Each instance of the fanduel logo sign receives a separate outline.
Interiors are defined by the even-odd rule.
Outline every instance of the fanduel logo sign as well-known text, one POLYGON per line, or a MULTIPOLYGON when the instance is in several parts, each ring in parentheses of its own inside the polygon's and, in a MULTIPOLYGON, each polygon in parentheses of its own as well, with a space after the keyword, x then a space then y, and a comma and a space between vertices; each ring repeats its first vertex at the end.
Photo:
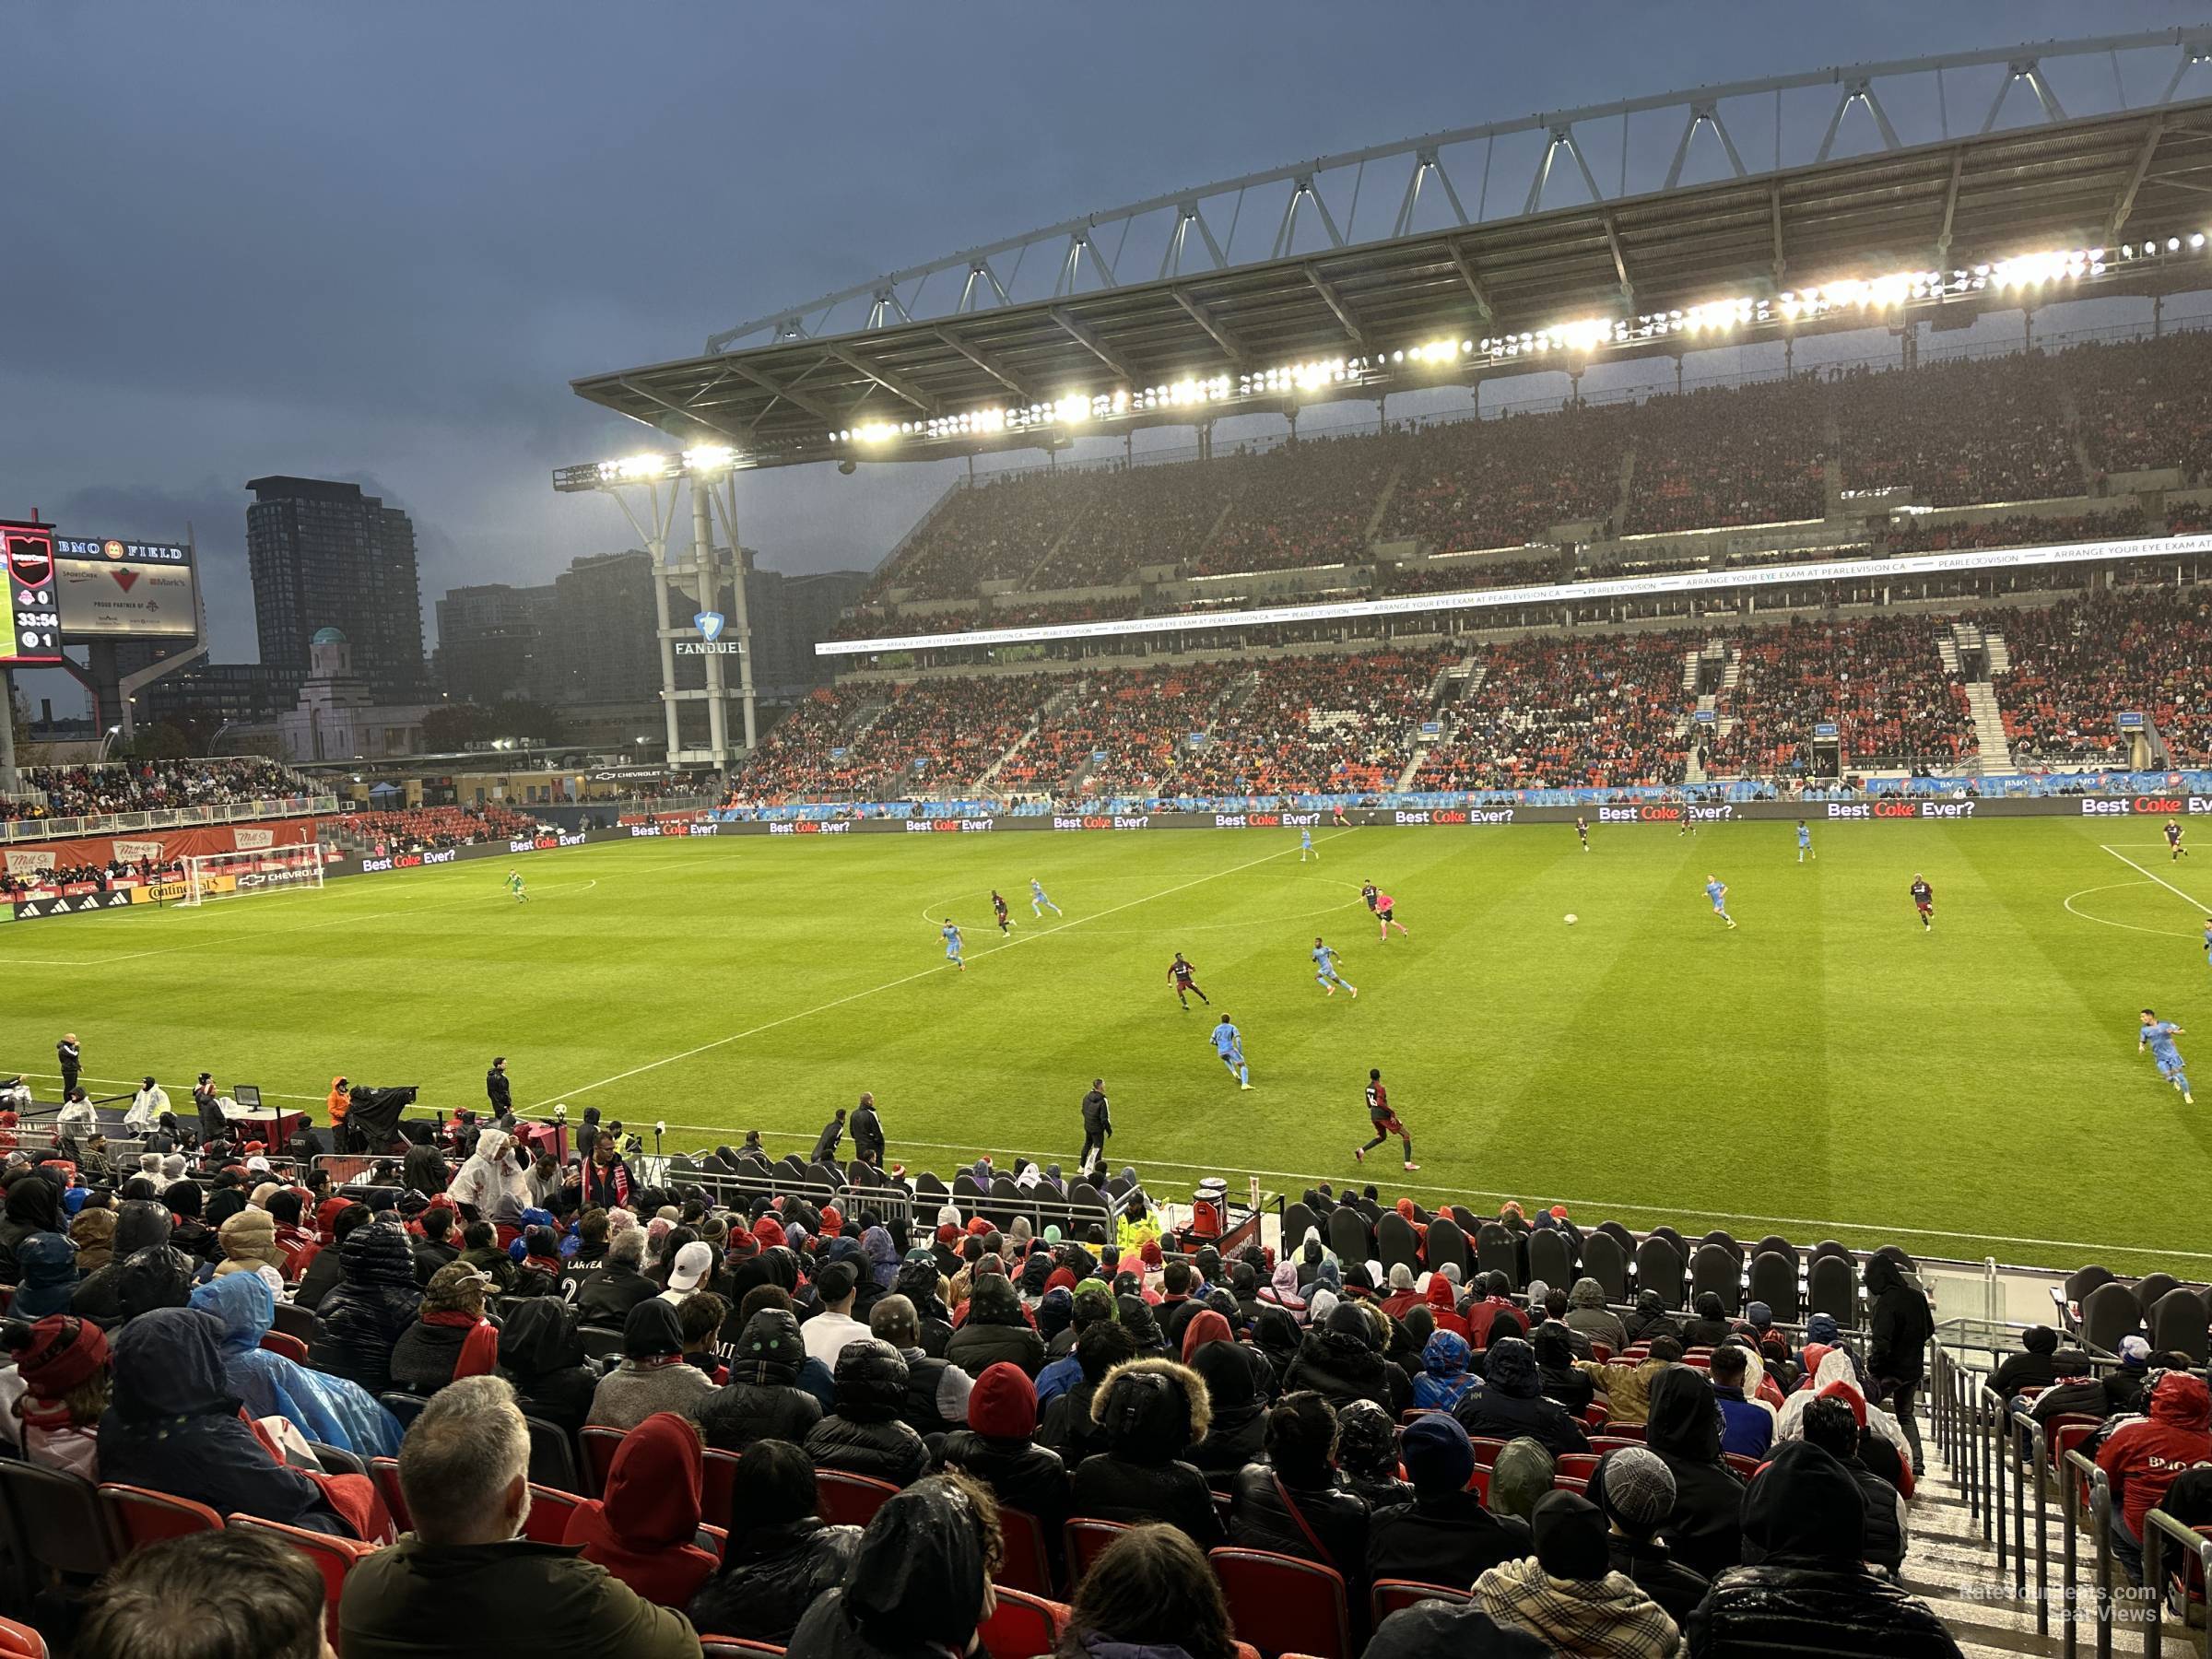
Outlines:
POLYGON ((721 639, 726 621, 722 613, 704 609, 694 615, 693 621, 702 638, 699 641, 678 641, 676 647, 677 654, 735 654, 738 650, 737 642, 721 639))

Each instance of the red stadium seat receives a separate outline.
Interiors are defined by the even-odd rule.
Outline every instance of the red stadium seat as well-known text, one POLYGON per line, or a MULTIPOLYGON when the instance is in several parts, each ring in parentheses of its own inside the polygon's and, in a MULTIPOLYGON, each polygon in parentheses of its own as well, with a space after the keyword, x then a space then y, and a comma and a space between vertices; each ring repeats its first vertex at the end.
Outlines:
POLYGON ((531 1508, 524 1525, 524 1536, 535 1542, 558 1545, 563 1542, 571 1516, 589 1500, 533 1483, 530 1488, 531 1508))
POLYGON ((147 1488, 118 1483, 103 1483, 99 1490, 126 1549, 133 1550, 166 1539, 221 1529, 224 1524, 220 1513, 206 1504, 147 1488))
POLYGON ((818 1516, 826 1523, 865 1527, 874 1515, 900 1488, 889 1483, 837 1470, 816 1469, 818 1516))
POLYGON ((339 1607, 346 1578, 358 1561, 376 1552, 377 1547, 356 1539, 343 1538, 241 1514, 229 1515, 227 1524, 237 1529, 267 1531, 310 1559, 323 1574, 325 1592, 325 1621, 328 1639, 334 1650, 339 1645, 339 1607))
POLYGON ((1263 1550, 1226 1547, 1209 1551, 1208 1559, 1222 1587, 1232 1624, 1241 1636, 1268 1655, 1304 1651, 1320 1659, 1351 1659, 1354 1652, 1345 1582, 1335 1568, 1263 1550))
POLYGON ((1562 1453, 1555 1459, 1555 1477, 1564 1477, 1586 1481, 1594 1471, 1600 1459, 1600 1453, 1562 1453))
POLYGON ((48 1649, 44 1637, 31 1626, 0 1617, 0 1653, 10 1659, 48 1659, 48 1649))
POLYGON ((1493 1466, 1508 1442, 1501 1439, 1488 1437, 1471 1437, 1477 1466, 1482 1469, 1488 1469, 1493 1466))
POLYGON ((1071 1582, 1078 1582, 1114 1537, 1130 1529, 1124 1524, 1100 1519, 1072 1518, 1064 1526, 1067 1573, 1071 1582))
POLYGON ((786 1649, 768 1643, 722 1636, 702 1636, 701 1644, 706 1659, 781 1659, 786 1649))
POLYGON ((734 1482, 739 1454, 709 1447, 702 1454, 702 1486, 701 1514, 718 1524, 725 1524, 731 1516, 734 1499, 734 1482))
POLYGON ((1054 1653, 1070 1611, 1066 1606, 1022 1591, 1000 1585, 996 1590, 994 1609, 978 1632, 981 1647, 989 1659, 1031 1659, 1054 1653))
POLYGON ((370 1460, 370 1472, 395 1524, 404 1532, 412 1529, 406 1507, 396 1457, 379 1456, 370 1460))
POLYGON ((264 1333, 258 1347, 300 1364, 307 1363, 309 1357, 308 1344, 296 1336, 272 1327, 264 1333))
POLYGON ((1044 1528, 1037 1517, 1025 1512, 1004 1507, 999 1512, 1005 1559, 994 1583, 1040 1596, 1052 1596, 1055 1588, 1044 1528))
POLYGON ((603 1426, 587 1425, 579 1431, 579 1442, 583 1454, 582 1482, 589 1488, 582 1496, 595 1498, 604 1494, 606 1478, 616 1453, 620 1446, 625 1431, 603 1426))

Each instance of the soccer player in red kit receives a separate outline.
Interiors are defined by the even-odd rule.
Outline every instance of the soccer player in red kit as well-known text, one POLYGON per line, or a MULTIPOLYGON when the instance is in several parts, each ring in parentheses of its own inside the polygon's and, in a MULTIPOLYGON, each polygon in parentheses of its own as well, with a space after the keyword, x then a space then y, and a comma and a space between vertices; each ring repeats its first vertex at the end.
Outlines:
POLYGON ((1189 994, 1196 994, 1202 1002, 1210 1007, 1210 998, 1195 984, 1194 965, 1188 963, 1182 953, 1178 950, 1168 971, 1170 980, 1182 1006, 1187 1011, 1189 994))
POLYGON ((1404 1148, 1406 1171, 1416 1171, 1419 1167, 1413 1159, 1413 1147, 1409 1134, 1392 1110, 1379 1069, 1371 1069, 1364 1096, 1371 1124, 1375 1132, 1373 1138, 1354 1151, 1356 1161, 1363 1162, 1367 1152, 1383 1144, 1393 1134, 1400 1138, 1404 1148))

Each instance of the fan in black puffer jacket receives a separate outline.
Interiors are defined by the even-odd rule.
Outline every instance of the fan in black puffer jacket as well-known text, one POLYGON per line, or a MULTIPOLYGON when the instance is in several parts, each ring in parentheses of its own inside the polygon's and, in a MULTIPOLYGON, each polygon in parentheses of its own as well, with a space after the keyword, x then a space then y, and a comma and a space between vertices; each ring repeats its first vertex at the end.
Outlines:
POLYGON ((1204 1438, 1209 1426, 1209 1405, 1205 1384, 1194 1371, 1166 1359, 1140 1359, 1116 1366, 1099 1386, 1092 1404, 1092 1417, 1106 1435, 1109 1451, 1085 1459, 1075 1472, 1071 1507, 1077 1516, 1136 1523, 1156 1521, 1179 1527, 1204 1551, 1225 1542, 1205 1475, 1182 1458, 1190 1448, 1204 1438))
POLYGON ((1280 1384, 1284 1394, 1310 1389, 1337 1406, 1355 1399, 1369 1399, 1396 1416, 1411 1405, 1411 1383, 1404 1371, 1382 1357, 1380 1333, 1365 1309, 1357 1301, 1344 1300, 1329 1312, 1324 1326, 1309 1331, 1280 1384))
POLYGON ((973 1378, 994 1363, 1010 1362, 1019 1367, 1032 1380, 1044 1366, 1044 1343, 1026 1319, 1012 1281, 996 1273, 979 1278, 972 1288, 962 1323, 953 1333, 943 1357, 973 1378))
POLYGON ((712 1524, 733 1525, 720 1571, 695 1594, 686 1611, 698 1630, 779 1646, 785 1645, 809 1606, 846 1579, 863 1535, 858 1527, 823 1524, 816 1516, 816 1471, 798 1446, 777 1440, 761 1440, 745 1451, 733 1476, 731 1513, 705 1518, 712 1524))
POLYGON ((788 1311, 767 1307, 754 1313, 743 1328, 730 1369, 731 1382, 703 1397, 693 1413, 710 1447, 739 1453, 757 1441, 778 1441, 804 1444, 822 1418, 820 1404, 796 1383, 798 1373, 806 1358, 797 1321, 788 1311))
POLYGON ((920 1348, 932 1359, 944 1359, 952 1335, 949 1311, 943 1298, 943 1281, 934 1259, 924 1252, 903 1260, 897 1274, 895 1288, 913 1304, 920 1330, 920 1348))
POLYGON ((815 1465, 908 1486, 927 1471, 930 1455, 920 1435, 900 1418, 907 1388, 907 1369, 896 1347, 871 1337, 845 1345, 834 1371, 837 1411, 820 1421, 806 1437, 804 1447, 815 1465))
POLYGON ((1268 1462, 1249 1464, 1234 1479, 1230 1540, 1238 1547, 1262 1549, 1334 1567, 1344 1578, 1356 1606, 1364 1594, 1370 1516, 1366 1501, 1344 1488, 1330 1460, 1336 1430, 1335 1411, 1318 1394, 1304 1390, 1286 1395, 1268 1414, 1265 1443, 1268 1462))
POLYGON ((1730 1568, 1720 1576, 1688 1621, 1690 1659, 1760 1659, 1772 1653, 1799 1651, 1880 1659, 1958 1659, 1959 1648, 1925 1604, 1864 1568, 1864 1510, 1857 1486, 1841 1462, 1818 1447, 1798 1440, 1782 1445, 1748 1488, 1743 1505, 1743 1531, 1763 1556, 1760 1566, 1730 1568))
POLYGON ((1723 1458, 1721 1419, 1716 1396, 1706 1372, 1679 1364, 1669 1366, 1652 1381, 1645 1444, 1666 1464, 1677 1483, 1673 1511, 1659 1535, 1684 1564, 1710 1578, 1740 1560, 1744 1482, 1723 1458))
POLYGON ((392 1351, 400 1335, 414 1323, 420 1300, 407 1234, 394 1222, 382 1221, 359 1227, 339 1245, 341 1282, 318 1306, 315 1335, 311 1347, 311 1363, 317 1369, 347 1378, 375 1394, 389 1390, 392 1351))
POLYGON ((959 1466, 992 1489, 1001 1505, 1032 1516, 1040 1523, 1048 1555, 1057 1561, 1063 1525, 1069 1514, 1069 1475, 1058 1453, 1032 1442, 1038 1418, 1034 1386, 1016 1365, 1003 1362, 987 1369, 970 1392, 967 1407, 968 1427, 945 1434, 937 1456, 937 1467, 959 1466))

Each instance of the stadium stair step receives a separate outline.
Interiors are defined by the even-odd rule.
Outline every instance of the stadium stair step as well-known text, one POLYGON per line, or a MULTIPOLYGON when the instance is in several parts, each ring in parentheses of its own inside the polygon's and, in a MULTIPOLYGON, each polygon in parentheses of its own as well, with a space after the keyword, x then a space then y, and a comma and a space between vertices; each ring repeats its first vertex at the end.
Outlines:
MULTIPOLYGON (((1924 1418, 1920 1425, 1928 1464, 1909 1505, 1910 1539, 1901 1576, 1904 1588, 1926 1601, 1970 1659, 2057 1655, 2063 1652, 2060 1568, 2063 1546, 2055 1514, 2051 1523, 2052 1604, 2049 1636, 2039 1635, 2034 1602, 2016 1597, 2011 1561, 2000 1571, 1994 1545, 1983 1540, 1982 1528, 1924 1418)), ((2162 1624, 2162 1654, 2195 1654, 2200 1649, 2176 1618, 2168 1618, 2162 1624)), ((2114 1653, 2138 1653, 2145 1646, 2140 1627, 2117 1623, 2112 1636, 2114 1653)), ((2088 1615, 2085 1594, 2078 1653, 2094 1653, 2096 1626, 2088 1615)), ((2031 1531, 2028 1594, 2035 1595, 2031 1531)))
POLYGON ((1985 632, 1983 637, 1987 671, 1993 680, 1996 676, 2009 672, 2010 665, 2009 648, 2002 636, 1993 632, 1985 632))
POLYGON ((1615 534, 1624 530, 1630 524, 1630 510, 1633 498, 1633 489, 1638 460, 1637 444, 1632 440, 1622 457, 1619 470, 1618 486, 1611 520, 1615 534))
POLYGON ((1401 461, 1392 471, 1380 492, 1364 527, 1361 537, 1363 544, 1371 545, 1379 532, 1390 503, 1405 472, 1405 464, 1401 461))
POLYGON ((1968 682, 1965 688, 1968 707, 1974 722, 1981 770, 1984 775, 2011 771, 2012 763, 2001 707, 1994 685, 1985 679, 1968 682))

